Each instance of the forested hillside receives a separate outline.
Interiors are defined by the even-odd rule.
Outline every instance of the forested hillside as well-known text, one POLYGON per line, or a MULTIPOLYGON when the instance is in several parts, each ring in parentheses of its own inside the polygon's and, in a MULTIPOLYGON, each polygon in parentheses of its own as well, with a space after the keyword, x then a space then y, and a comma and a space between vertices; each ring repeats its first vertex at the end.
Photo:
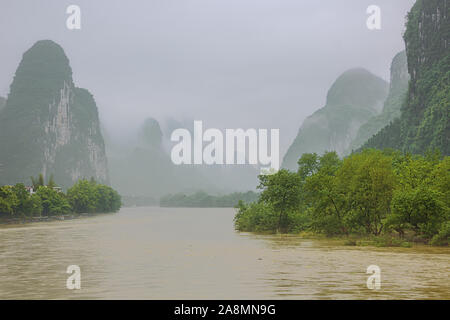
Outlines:
POLYGON ((380 114, 389 89, 388 83, 364 69, 359 68, 345 71, 334 83, 328 91, 326 105, 304 120, 300 128, 297 136, 284 157, 282 167, 294 170, 297 166, 297 161, 303 153, 313 152, 321 154, 327 151, 335 150, 340 155, 344 155, 350 147, 352 142, 361 126, 374 116, 380 114))
POLYGON ((395 56, 391 64, 390 73, 390 87, 388 96, 385 101, 383 109, 381 113, 376 115, 371 118, 364 124, 360 127, 356 136, 352 142, 351 147, 348 151, 347 154, 354 150, 356 150, 363 145, 366 141, 383 128, 388 125, 396 119, 400 117, 401 113, 401 107, 405 101, 408 88, 409 78, 406 55, 405 51, 402 51, 395 56))
POLYGON ((423 153, 430 148, 436 148, 446 155, 450 155, 450 5, 450 0, 418 0, 409 13, 404 36, 406 47, 408 69, 411 79, 406 100, 402 109, 401 117, 383 129, 366 143, 363 147, 388 148, 394 148, 415 153, 423 153))

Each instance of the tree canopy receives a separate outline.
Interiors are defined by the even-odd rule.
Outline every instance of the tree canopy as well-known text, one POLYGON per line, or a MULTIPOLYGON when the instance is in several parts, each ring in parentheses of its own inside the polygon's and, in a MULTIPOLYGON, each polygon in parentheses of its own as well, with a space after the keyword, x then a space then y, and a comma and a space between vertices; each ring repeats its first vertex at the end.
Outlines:
POLYGON ((247 205, 240 203, 235 219, 236 229, 242 231, 288 232, 311 231, 328 235, 362 235, 377 236, 386 235, 419 239, 426 242, 448 243, 450 212, 450 158, 441 156, 438 152, 428 152, 425 156, 406 154, 391 150, 378 150, 368 149, 360 153, 355 153, 341 160, 335 152, 328 152, 321 156, 314 154, 303 154, 298 163, 298 172, 292 172, 283 169, 272 175, 260 176, 259 188, 263 190, 257 202, 247 205))

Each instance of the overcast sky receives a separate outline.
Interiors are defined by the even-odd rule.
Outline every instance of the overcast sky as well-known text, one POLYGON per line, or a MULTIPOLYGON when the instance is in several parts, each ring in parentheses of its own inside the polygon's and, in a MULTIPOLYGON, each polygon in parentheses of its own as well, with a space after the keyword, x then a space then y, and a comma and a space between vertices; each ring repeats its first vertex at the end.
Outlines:
POLYGON ((280 128, 280 145, 283 153, 292 141, 305 117, 324 105, 327 91, 335 79, 345 70, 355 67, 363 67, 385 79, 389 80, 389 66, 394 55, 405 48, 402 37, 406 15, 415 0, 178 0, 116 1, 106 0, 38 1, 0 0, 0 95, 6 96, 15 71, 23 53, 37 40, 46 39, 54 40, 62 46, 70 60, 76 85, 89 89, 96 99, 103 124, 114 134, 128 135, 147 117, 154 117, 164 123, 165 118, 204 120, 204 127, 235 128, 280 128), (371 31, 366 28, 366 9, 371 3, 381 7, 381 30, 371 31), (81 7, 81 30, 67 30, 66 25, 66 9, 71 3, 81 7))

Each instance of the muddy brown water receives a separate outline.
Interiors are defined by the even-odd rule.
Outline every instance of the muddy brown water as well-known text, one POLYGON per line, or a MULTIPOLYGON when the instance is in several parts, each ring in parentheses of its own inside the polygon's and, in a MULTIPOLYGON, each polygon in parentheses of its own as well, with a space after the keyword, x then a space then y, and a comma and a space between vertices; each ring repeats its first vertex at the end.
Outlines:
POLYGON ((0 299, 273 299, 450 299, 450 249, 423 246, 404 248, 348 247, 333 241, 304 239, 296 236, 262 235, 235 232, 233 226, 234 209, 147 208, 123 208, 119 213, 73 220, 0 226, 0 299), (381 289, 369 290, 366 285, 367 277, 366 270, 369 265, 378 265, 381 270, 381 289), (79 265, 81 272, 81 290, 66 289, 68 265, 79 265))

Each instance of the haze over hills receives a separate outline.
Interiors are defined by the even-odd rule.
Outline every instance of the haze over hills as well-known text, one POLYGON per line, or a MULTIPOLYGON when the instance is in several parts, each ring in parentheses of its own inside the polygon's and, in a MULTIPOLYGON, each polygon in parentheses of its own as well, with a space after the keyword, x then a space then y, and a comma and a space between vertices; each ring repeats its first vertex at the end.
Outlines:
POLYGON ((424 153, 430 148, 437 148, 445 155, 450 155, 450 5, 448 0, 432 0, 428 1, 418 0, 408 14, 407 28, 404 36, 408 65, 408 69, 411 79, 405 103, 400 118, 384 128, 369 140, 363 147, 384 148, 394 148, 415 153, 424 153))
MULTIPOLYGON (((174 165, 170 158, 170 133, 177 128, 192 128, 195 112, 158 119, 146 118, 139 127, 133 126, 135 136, 129 135, 126 141, 118 141, 123 129, 101 127, 96 104, 90 92, 73 85, 71 66, 62 48, 51 40, 38 42, 25 53, 16 73, 7 100, 0 98, 0 183, 29 182, 29 176, 42 173, 48 178, 52 173, 59 184, 69 187, 76 179, 93 177, 102 182, 108 182, 110 174, 112 185, 125 195, 160 196, 168 193, 206 191, 213 193, 253 190, 257 184, 258 168, 248 165, 216 165, 212 166, 174 165)), ((429 147, 439 147, 445 154, 449 153, 449 51, 448 1, 434 1, 426 2, 419 0, 410 13, 405 36, 407 51, 397 54, 392 62, 390 84, 365 69, 350 69, 337 78, 328 91, 325 106, 315 112, 302 123, 297 136, 284 157, 282 167, 297 170, 297 159, 305 152, 321 153, 334 150, 342 157, 362 147, 389 147, 416 152, 423 152, 429 147), (408 90, 409 72, 413 76, 408 90)), ((293 113, 285 112, 284 117, 289 118, 293 113)), ((239 113, 236 118, 246 118, 239 113)))
POLYGON ((25 52, 15 74, 4 109, 0 113, 0 184, 14 184, 18 182, 29 183, 30 176, 35 176, 41 173, 48 179, 51 174, 62 187, 68 187, 81 178, 94 178, 100 182, 109 182, 103 137, 101 133, 97 108, 94 98, 88 90, 75 87, 72 78, 72 71, 63 49, 53 41, 43 40, 37 42, 25 52))
POLYGON ((172 186, 176 185, 176 181, 181 182, 178 178, 177 169, 172 164, 169 156, 163 148, 162 141, 162 132, 158 123, 155 119, 149 118, 144 121, 138 132, 138 135, 134 141, 130 141, 128 146, 119 145, 114 141, 109 141, 107 146, 110 172, 111 174, 111 182, 123 195, 154 196, 169 192, 172 186))
POLYGON ((170 130, 181 127, 181 122, 171 119, 166 123, 165 136, 158 121, 152 118, 146 118, 138 130, 137 136, 125 145, 107 138, 107 153, 112 185, 125 195, 143 197, 155 197, 182 192, 189 193, 206 190, 213 194, 221 194, 236 191, 246 191, 256 188, 258 169, 247 165, 234 165, 230 166, 224 165, 201 166, 193 165, 173 165, 170 155, 171 147, 175 144, 170 141, 170 130))
POLYGON ((388 124, 400 116, 401 112, 401 108, 405 100, 408 87, 409 77, 405 50, 395 56, 391 64, 391 72, 389 93, 381 113, 372 117, 364 124, 360 127, 355 138, 353 140, 349 149, 346 153, 349 154, 352 150, 356 150, 361 146, 371 137, 388 124))
POLYGON ((6 103, 6 99, 2 97, 0 97, 0 111, 2 110, 6 103))
POLYGON ((61 47, 53 41, 43 40, 37 42, 25 52, 15 75, 7 101, 0 98, 0 180, 0 184, 30 183, 30 177, 42 173, 47 181, 52 174, 58 184, 66 188, 81 178, 94 178, 101 183, 110 183, 124 195, 132 195, 156 197, 170 193, 183 192, 191 193, 204 190, 214 193, 224 193, 234 191, 245 191, 256 188, 258 169, 247 165, 201 167, 190 165, 175 166, 170 159, 170 132, 175 128, 192 126, 193 124, 171 118, 164 122, 165 136, 157 120, 148 117, 137 131, 137 135, 125 143, 116 141, 107 129, 101 125, 95 101, 92 95, 88 90, 76 87, 73 82, 69 61, 61 47))
MULTIPOLYGON (((333 100, 333 95, 328 94, 327 105, 305 120, 297 137, 285 156, 283 166, 292 169, 296 169, 296 161, 303 153, 310 152, 322 153, 329 150, 336 150, 340 156, 366 148, 389 148, 416 153, 424 153, 430 149, 437 148, 445 155, 450 154, 450 21, 450 13, 448 1, 430 1, 418 0, 408 14, 407 27, 404 37, 406 50, 397 54, 392 61, 389 93, 381 111, 365 119, 357 114, 366 108, 352 110, 347 106, 341 110, 330 108, 330 97, 335 106, 345 105, 337 99, 333 100), (354 130, 359 123, 359 129, 354 130), (354 117, 358 120, 355 125, 354 117)), ((351 85, 343 97, 350 97, 364 92, 363 88, 351 85)), ((336 88, 344 88, 338 81, 333 85, 335 94, 345 92, 336 88)), ((360 100, 359 105, 369 105, 360 100)))
POLYGON ((296 170, 297 166, 297 161, 303 153, 316 153, 321 154, 326 151, 335 151, 340 155, 344 155, 350 146, 358 131, 361 125, 365 123, 372 117, 380 113, 387 95, 389 86, 387 82, 376 76, 366 70, 361 68, 347 70, 337 79, 329 90, 327 96, 326 105, 307 118, 303 123, 300 128, 297 136, 284 157, 282 166, 285 168, 296 170))

